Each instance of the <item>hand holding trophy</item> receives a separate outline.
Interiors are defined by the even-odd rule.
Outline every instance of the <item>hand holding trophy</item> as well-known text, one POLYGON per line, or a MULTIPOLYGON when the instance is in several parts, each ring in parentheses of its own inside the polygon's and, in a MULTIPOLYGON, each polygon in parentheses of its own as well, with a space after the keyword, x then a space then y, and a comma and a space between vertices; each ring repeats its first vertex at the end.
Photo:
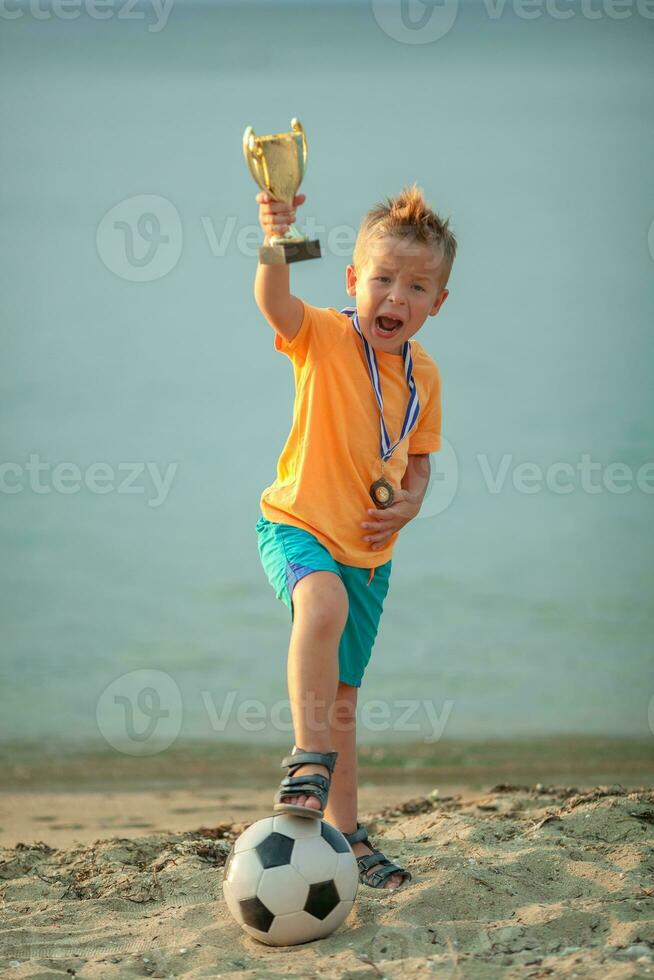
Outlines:
MULTIPOLYGON (((256 183, 274 199, 292 206, 306 169, 307 153, 306 135, 300 121, 293 117, 291 124, 292 132, 261 136, 256 136, 251 126, 246 127, 243 138, 243 149, 246 162, 256 183)), ((272 237, 269 244, 259 248, 259 261, 264 264, 283 264, 321 257, 319 240, 310 240, 300 234, 295 226, 291 225, 283 235, 272 237)))

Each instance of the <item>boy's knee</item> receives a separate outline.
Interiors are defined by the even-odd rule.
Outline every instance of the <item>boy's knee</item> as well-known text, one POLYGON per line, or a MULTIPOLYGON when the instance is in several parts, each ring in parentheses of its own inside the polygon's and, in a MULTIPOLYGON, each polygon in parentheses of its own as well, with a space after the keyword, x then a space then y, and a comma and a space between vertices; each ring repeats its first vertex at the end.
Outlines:
POLYGON ((306 575, 295 585, 292 596, 294 611, 294 621, 300 623, 303 628, 308 628, 322 636, 329 636, 333 634, 340 636, 346 624, 349 612, 349 599, 341 578, 335 573, 327 571, 318 571, 306 575))

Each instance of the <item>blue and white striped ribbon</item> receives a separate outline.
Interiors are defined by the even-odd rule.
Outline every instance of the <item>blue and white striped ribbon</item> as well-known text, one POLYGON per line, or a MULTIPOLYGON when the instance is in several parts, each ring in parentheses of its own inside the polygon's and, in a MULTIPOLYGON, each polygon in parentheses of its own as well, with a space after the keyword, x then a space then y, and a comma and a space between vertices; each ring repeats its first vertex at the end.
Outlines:
POLYGON ((419 401, 415 383, 413 377, 413 365, 409 341, 404 341, 402 354, 403 358, 405 375, 410 394, 400 437, 394 445, 390 446, 390 438, 383 418, 383 403, 380 379, 375 351, 364 336, 360 327, 356 308, 347 307, 339 311, 350 317, 355 328, 363 341, 369 371, 380 412, 380 447, 382 460, 388 459, 396 447, 412 429, 418 420, 419 410, 419 401))

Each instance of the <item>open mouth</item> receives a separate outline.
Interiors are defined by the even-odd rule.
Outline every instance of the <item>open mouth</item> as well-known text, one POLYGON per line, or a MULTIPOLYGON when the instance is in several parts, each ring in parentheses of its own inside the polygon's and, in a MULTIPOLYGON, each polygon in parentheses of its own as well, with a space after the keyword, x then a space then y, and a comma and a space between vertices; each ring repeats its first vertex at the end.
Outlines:
POLYGON ((374 321, 374 327, 377 334, 383 337, 391 337, 399 331, 403 324, 401 319, 391 316, 377 316, 374 321))

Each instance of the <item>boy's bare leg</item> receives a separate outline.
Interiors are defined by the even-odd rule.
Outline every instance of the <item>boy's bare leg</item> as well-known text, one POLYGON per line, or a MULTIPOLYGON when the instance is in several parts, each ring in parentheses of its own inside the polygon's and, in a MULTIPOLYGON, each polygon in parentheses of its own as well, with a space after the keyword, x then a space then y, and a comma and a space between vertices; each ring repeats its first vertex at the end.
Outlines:
MULTIPOLYGON (((294 616, 288 655, 288 688, 296 745, 308 751, 329 752, 333 750, 330 720, 338 683, 338 650, 340 639, 348 617, 349 603, 347 592, 339 576, 331 571, 317 571, 303 577, 294 587, 292 596, 294 616)), ((313 794, 289 794, 282 796, 281 801, 321 809, 320 800, 313 794)), ((298 776, 314 773, 329 775, 327 767, 315 764, 306 764, 297 768, 293 775, 298 776)), ((341 764, 337 758, 335 772, 341 764)))
MULTIPOLYGON (((358 688, 339 681, 332 717, 331 740, 333 747, 339 754, 336 767, 332 778, 328 804, 323 818, 346 834, 356 830, 358 809, 357 789, 358 791, 356 740, 356 711, 358 688)), ((372 853, 372 849, 361 841, 351 845, 355 856, 359 856, 372 853)), ((395 873, 387 878, 384 888, 396 888, 403 880, 400 874, 395 873)), ((367 873, 370 874, 382 865, 373 865, 367 873)))
POLYGON ((357 688, 339 681, 331 721, 331 740, 334 748, 339 754, 336 768, 332 777, 328 805, 325 811, 325 819, 343 832, 353 832, 356 828, 358 808, 357 785, 356 720, 357 688))
MULTIPOLYGON (((358 808, 357 801, 356 710, 358 688, 338 681, 338 651, 340 639, 348 617, 349 601, 343 583, 334 572, 320 571, 307 575, 295 585, 292 596, 294 617, 288 656, 288 686, 296 744, 306 750, 326 752, 335 750, 339 753, 332 777, 325 819, 342 831, 350 832, 356 829, 358 808)), ((282 796, 283 801, 320 809, 320 802, 314 794, 289 794, 282 796)), ((312 773, 330 774, 325 766, 306 764, 294 771, 296 776, 312 773)), ((358 842, 351 846, 356 856, 372 852, 368 845, 358 842)), ((402 882, 401 875, 394 874, 387 879, 384 888, 394 888, 402 882)))

